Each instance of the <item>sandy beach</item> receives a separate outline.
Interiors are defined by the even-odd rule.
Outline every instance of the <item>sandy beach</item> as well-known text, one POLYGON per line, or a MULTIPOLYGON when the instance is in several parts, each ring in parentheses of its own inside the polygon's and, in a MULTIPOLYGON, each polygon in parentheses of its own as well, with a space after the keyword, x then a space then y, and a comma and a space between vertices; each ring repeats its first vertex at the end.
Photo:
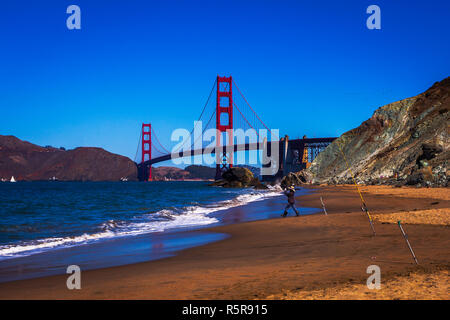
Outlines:
MULTIPOLYGON (((449 191, 445 188, 422 189, 412 188, 398 188, 379 186, 362 188, 369 209, 374 218, 377 235, 373 238, 367 218, 361 211, 359 197, 353 186, 321 186, 310 188, 310 193, 297 198, 299 206, 321 208, 320 197, 324 200, 329 215, 324 215, 321 209, 313 215, 272 219, 240 223, 205 229, 209 232, 223 233, 229 235, 227 239, 177 252, 176 256, 159 260, 82 272, 82 290, 68 290, 66 286, 67 275, 62 275, 9 282, 0 284, 0 299, 449 299, 448 271, 450 267, 450 235, 447 221, 450 213, 449 191), (365 284, 368 276, 366 268, 374 264, 381 268, 382 286, 380 290, 368 290, 365 284), (410 253, 396 223, 396 214, 402 222, 421 265, 415 265, 410 253), (415 218, 413 213, 437 212, 431 220, 424 219, 422 214, 415 218)), ((282 213, 282 208, 273 204, 267 209, 282 213)), ((246 210, 244 206, 232 210, 246 210)))

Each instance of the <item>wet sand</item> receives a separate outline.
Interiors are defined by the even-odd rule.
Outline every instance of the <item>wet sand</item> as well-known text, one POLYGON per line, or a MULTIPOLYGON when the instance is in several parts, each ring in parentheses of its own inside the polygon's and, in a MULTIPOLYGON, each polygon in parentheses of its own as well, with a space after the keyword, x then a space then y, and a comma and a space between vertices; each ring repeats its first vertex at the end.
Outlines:
MULTIPOLYGON (((70 290, 66 288, 66 275, 17 281, 0 284, 0 299, 256 299, 277 298, 287 292, 293 295, 320 290, 330 289, 331 294, 322 298, 340 297, 331 289, 347 288, 355 285, 364 288, 367 279, 366 268, 373 263, 381 267, 382 283, 390 284, 417 274, 415 281, 405 281, 408 285, 394 290, 395 295, 387 294, 381 298, 390 299, 415 298, 409 293, 426 288, 426 280, 447 276, 450 265, 450 236, 448 226, 427 224, 404 224, 405 229, 421 265, 416 266, 396 224, 375 221, 377 236, 372 236, 367 217, 361 212, 359 196, 351 186, 329 187, 312 188, 312 193, 298 198, 302 206, 321 208, 319 196, 323 197, 328 213, 326 217, 320 209, 316 215, 247 222, 205 229, 209 232, 225 233, 231 236, 227 239, 182 251, 174 257, 124 266, 82 271, 82 290, 70 290)), ((378 188, 365 187, 364 196, 372 214, 379 215, 422 210, 449 210, 448 189, 378 188)), ((442 298, 442 289, 427 288, 425 296, 429 298, 442 298)), ((283 208, 275 202, 269 202, 267 209, 281 213, 283 208)), ((245 210, 245 207, 238 207, 233 210, 245 210)))

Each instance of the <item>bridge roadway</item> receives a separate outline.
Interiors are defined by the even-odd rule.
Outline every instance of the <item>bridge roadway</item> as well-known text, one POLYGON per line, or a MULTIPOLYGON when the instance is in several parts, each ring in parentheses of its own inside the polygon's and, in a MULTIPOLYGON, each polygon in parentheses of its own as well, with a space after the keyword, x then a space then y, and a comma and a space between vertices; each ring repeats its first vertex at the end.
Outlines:
MULTIPOLYGON (((170 160, 175 158, 190 157, 203 154, 206 150, 207 153, 214 154, 216 147, 210 148, 206 147, 206 148, 190 150, 183 151, 172 153, 151 159, 139 164, 138 163, 138 167, 148 166, 157 163, 170 160)), ((288 145, 295 146, 301 148, 308 144, 330 143, 337 138, 307 138, 305 139, 298 139, 288 140, 288 145)), ((242 151, 257 150, 262 147, 263 143, 247 143, 243 144, 238 144, 234 145, 234 152, 242 151)), ((272 142, 268 141, 267 144, 267 148, 269 149, 272 142)), ((281 141, 276 141, 281 144, 281 141)))

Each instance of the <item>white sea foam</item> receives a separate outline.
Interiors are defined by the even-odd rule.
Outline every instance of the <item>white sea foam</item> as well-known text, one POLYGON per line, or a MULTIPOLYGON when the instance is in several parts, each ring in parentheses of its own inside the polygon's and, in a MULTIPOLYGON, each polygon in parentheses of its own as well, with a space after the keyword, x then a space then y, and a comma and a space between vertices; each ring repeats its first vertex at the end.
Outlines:
POLYGON ((267 191, 253 191, 242 194, 233 199, 222 201, 218 203, 207 206, 190 206, 176 211, 165 209, 153 214, 143 215, 135 218, 134 221, 115 221, 111 220, 104 223, 101 227, 102 231, 91 234, 85 234, 73 237, 55 237, 24 242, 25 243, 0 245, 0 261, 5 259, 29 255, 60 248, 64 248, 91 243, 107 239, 164 231, 177 228, 190 228, 212 224, 219 222, 217 218, 209 216, 211 213, 245 204, 250 202, 259 201, 281 194, 275 190, 267 191))

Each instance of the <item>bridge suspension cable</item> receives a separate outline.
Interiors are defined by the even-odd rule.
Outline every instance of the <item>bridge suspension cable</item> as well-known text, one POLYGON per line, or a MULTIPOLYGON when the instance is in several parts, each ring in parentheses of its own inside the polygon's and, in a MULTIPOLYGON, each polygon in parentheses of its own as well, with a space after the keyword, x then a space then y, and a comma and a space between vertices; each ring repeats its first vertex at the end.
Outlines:
POLYGON ((162 152, 157 148, 153 142, 152 141, 151 145, 154 149, 162 155, 165 153, 163 152, 162 152))
MULTIPOLYGON (((190 136, 192 136, 197 124, 198 124, 202 117, 208 105, 215 88, 217 81, 217 79, 216 79, 213 84, 213 85, 209 94, 206 102, 197 121, 196 125, 194 125, 194 126, 190 133, 190 136)), ((173 152, 179 152, 184 146, 187 140, 178 148, 178 149, 173 152)))
MULTIPOLYGON (((211 116, 203 130, 202 135, 201 135, 198 137, 197 138, 191 145, 191 150, 193 149, 197 141, 202 138, 210 123, 214 116, 216 112, 214 110, 213 113, 212 112, 211 116)), ((191 135, 192 137, 192 133, 191 131, 191 135)))
MULTIPOLYGON (((239 93, 242 97, 247 105, 248 105, 250 109, 256 117, 268 131, 272 134, 273 134, 272 132, 262 120, 254 110, 248 102, 247 100, 239 88, 234 80, 233 78, 233 80, 234 86, 236 87, 239 93)), ((277 139, 280 137, 276 137, 277 139)), ((242 116, 242 113, 241 114, 242 116)))
POLYGON ((235 102, 233 102, 233 104, 240 114, 247 124, 253 129, 254 129, 259 139, 259 134, 258 132, 251 124, 244 115, 239 108, 235 102))
MULTIPOLYGON (((216 114, 216 106, 211 110, 211 114, 206 124, 202 123, 202 134, 198 137, 193 137, 194 133, 203 117, 206 121, 207 108, 209 110, 208 106, 211 106, 212 97, 218 80, 216 78, 210 91, 206 101, 197 120, 197 122, 193 127, 190 133, 191 139, 186 139, 176 150, 170 151, 161 143, 153 127, 151 127, 151 134, 155 138, 151 140, 151 147, 155 152, 153 156, 160 156, 180 152, 183 148, 187 146, 188 141, 191 141, 190 149, 192 150, 196 147, 198 140, 202 138, 204 134, 210 127, 215 129, 215 126, 211 124, 216 114)), ((258 138, 260 138, 260 133, 258 131, 261 126, 269 131, 272 136, 278 138, 262 120, 249 103, 234 80, 230 83, 226 83, 224 88, 225 92, 232 83, 236 87, 240 97, 244 100, 244 106, 247 105, 250 111, 240 108, 238 105, 239 100, 233 99, 232 104, 240 116, 233 119, 233 128, 243 128, 241 129, 251 128, 255 131, 258 138)), ((137 158, 142 137, 142 133, 141 132, 138 145, 138 149, 135 156, 135 162, 137 158)), ((206 142, 202 142, 202 148, 206 142)))
POLYGON ((136 163, 137 157, 141 146, 142 132, 140 132, 140 135, 138 143, 137 148, 134 159, 135 164, 136 163))
MULTIPOLYGON (((161 143, 158 138, 153 128, 153 127, 151 128, 153 136, 157 139, 156 140, 161 147, 163 149, 168 153, 170 153, 161 143)), ((158 149, 158 148, 155 147, 155 149, 159 150, 158 149)), ((153 142, 152 143, 153 145, 153 142)))

